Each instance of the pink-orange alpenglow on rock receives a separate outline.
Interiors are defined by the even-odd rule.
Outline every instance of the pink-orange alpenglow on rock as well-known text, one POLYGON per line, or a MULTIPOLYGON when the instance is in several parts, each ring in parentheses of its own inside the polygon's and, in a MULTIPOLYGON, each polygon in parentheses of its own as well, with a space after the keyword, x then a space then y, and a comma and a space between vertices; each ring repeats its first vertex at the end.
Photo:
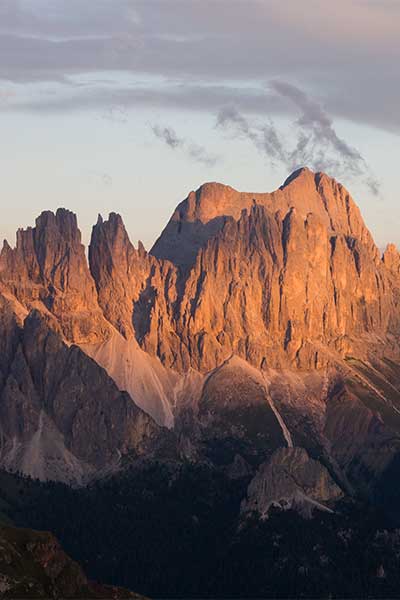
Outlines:
MULTIPOLYGON (((264 479, 287 462, 303 464, 305 477, 311 474, 319 495, 320 481, 337 497, 358 487, 369 487, 364 473, 381 474, 396 452, 394 440, 400 428, 400 397, 397 380, 400 369, 400 254, 392 244, 381 256, 350 194, 341 184, 324 174, 300 168, 273 193, 242 193, 219 183, 206 183, 180 203, 151 251, 132 245, 120 216, 114 213, 94 224, 87 260, 75 215, 64 209, 42 213, 33 228, 18 231, 15 249, 5 242, 0 255, 0 403, 2 434, 0 465, 39 477, 81 483, 121 468, 133 461, 174 456, 176 460, 208 460, 222 451, 231 473, 258 474, 253 490, 267 489, 264 479), (311 462, 319 455, 326 471, 311 462), (306 453, 289 450, 300 446, 306 453)), ((268 490, 266 505, 274 501, 268 490)))

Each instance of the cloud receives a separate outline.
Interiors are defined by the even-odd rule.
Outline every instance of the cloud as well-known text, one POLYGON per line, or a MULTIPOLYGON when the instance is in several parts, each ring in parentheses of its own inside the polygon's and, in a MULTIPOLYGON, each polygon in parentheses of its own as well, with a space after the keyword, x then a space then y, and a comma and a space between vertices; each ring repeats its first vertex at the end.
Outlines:
POLYGON ((290 83, 282 81, 273 81, 270 85, 272 90, 283 100, 289 100, 298 112, 298 116, 292 125, 290 139, 283 132, 279 130, 271 119, 261 123, 254 119, 250 121, 234 107, 230 106, 222 109, 217 116, 216 126, 230 132, 235 136, 250 140, 260 152, 267 157, 272 166, 283 165, 291 172, 301 166, 306 165, 317 171, 326 171, 339 177, 354 178, 360 178, 373 194, 377 195, 379 191, 379 183, 373 176, 369 167, 359 151, 351 146, 337 134, 332 120, 321 105, 299 88, 290 83))
POLYGON ((166 144, 170 148, 174 151, 178 149, 185 153, 191 159, 208 167, 214 167, 218 159, 218 157, 209 153, 204 147, 193 142, 192 141, 178 136, 173 128, 156 124, 151 126, 151 128, 155 136, 166 144))
POLYGON ((218 161, 218 157, 215 155, 210 155, 204 147, 192 142, 188 144, 187 149, 188 154, 193 160, 201 163, 208 167, 214 167, 218 161))
MULTIPOLYGON (((280 77, 288 81, 295 81, 321 99, 331 114, 400 132, 400 79, 397 72, 400 59, 400 2, 387 0, 337 0, 333 3, 310 0, 282 4, 281 0, 234 0, 192 2, 151 0, 0 0, 0 79, 17 82, 62 82, 66 90, 56 95, 53 103, 64 111, 96 104, 104 107, 106 102, 101 87, 92 84, 90 97, 85 89, 76 90, 72 101, 69 89, 75 75, 113 73, 117 79, 123 73, 139 78, 162 78, 172 86, 171 94, 149 84, 148 97, 153 93, 169 107, 216 111, 221 97, 232 93, 235 104, 240 96, 242 110, 266 114, 259 97, 263 81, 280 77), (199 83, 199 99, 195 93, 195 82, 199 83), (230 19, 225 18, 228 5, 230 19)), ((114 85, 117 96, 129 95, 123 77, 114 85)), ((40 102, 27 104, 25 108, 35 110, 40 102)), ((19 108, 18 102, 9 105, 19 108)))
POLYGON ((180 148, 184 147, 186 141, 182 138, 179 138, 173 129, 169 127, 162 127, 158 125, 154 125, 152 128, 154 135, 166 143, 169 147, 173 149, 180 148))

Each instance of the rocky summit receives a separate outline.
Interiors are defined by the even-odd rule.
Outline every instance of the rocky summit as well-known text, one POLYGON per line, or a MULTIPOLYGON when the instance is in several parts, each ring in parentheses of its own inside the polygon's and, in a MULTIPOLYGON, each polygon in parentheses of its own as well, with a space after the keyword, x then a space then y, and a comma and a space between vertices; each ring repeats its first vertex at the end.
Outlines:
POLYGON ((382 256, 348 191, 331 177, 302 168, 291 175, 279 189, 271 193, 243 193, 218 183, 206 183, 180 203, 151 251, 133 247, 120 216, 114 213, 94 224, 87 259, 75 215, 65 209, 40 214, 34 227, 18 231, 15 249, 5 241, 0 256, 0 379, 1 467, 38 478, 81 486, 135 464, 157 460, 205 462, 255 477, 243 502, 244 513, 259 506, 264 517, 275 501, 305 497, 319 506, 356 493, 371 494, 398 452, 399 414, 400 254, 391 244, 382 256), (276 483, 282 470, 308 482, 276 483))

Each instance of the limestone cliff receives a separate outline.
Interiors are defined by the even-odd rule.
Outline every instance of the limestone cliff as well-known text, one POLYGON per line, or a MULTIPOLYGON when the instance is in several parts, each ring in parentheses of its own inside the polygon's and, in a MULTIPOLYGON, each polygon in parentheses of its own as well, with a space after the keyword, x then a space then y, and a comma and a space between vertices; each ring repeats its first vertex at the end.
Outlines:
POLYGON ((54 476, 48 457, 57 457, 64 480, 70 471, 82 478, 93 471, 100 472, 123 456, 148 454, 161 431, 147 413, 160 425, 175 426, 180 455, 190 460, 215 460, 224 453, 224 468, 238 461, 253 469, 280 447, 301 446, 318 456, 340 487, 350 493, 354 487, 371 488, 364 472, 382 472, 397 451, 394 441, 399 430, 400 393, 398 384, 400 308, 400 261, 398 251, 390 245, 382 257, 347 189, 326 175, 300 168, 275 192, 263 194, 242 193, 221 184, 207 183, 180 204, 150 253, 132 245, 120 216, 112 213, 94 225, 87 262, 75 216, 65 209, 40 215, 34 228, 18 232, 15 250, 5 243, 0 256, 1 329, 0 388, 3 465, 35 473, 41 472, 44 451, 47 476, 54 476), (379 457, 372 450, 379 441, 379 457), (358 430, 361 442, 353 441, 358 430))
POLYGON ((141 248, 136 250, 130 242, 119 216, 111 214, 107 222, 100 220, 94 228, 90 248, 90 266, 98 291, 100 304, 107 319, 126 337, 133 335, 145 351, 158 357, 165 366, 182 371, 190 367, 204 372, 216 367, 234 352, 257 367, 269 366, 320 367, 326 365, 331 349, 343 356, 350 353, 361 337, 382 336, 399 331, 398 297, 395 270, 396 257, 386 253, 382 260, 358 209, 345 188, 329 177, 302 169, 291 176, 279 190, 270 194, 241 193, 220 184, 206 184, 179 205, 166 228, 149 255, 141 248))
POLYGON ((48 326, 40 312, 36 310, 31 312, 21 327, 16 321, 9 305, 3 300, 1 318, 2 327, 0 365, 0 416, 1 436, 0 459, 2 466, 13 471, 17 470, 41 479, 56 479, 75 484, 83 483, 96 473, 116 468, 124 456, 137 456, 150 453, 161 432, 150 416, 139 409, 127 393, 119 391, 106 372, 76 346, 68 347, 54 330, 48 326))
POLYGON ((10 293, 27 309, 37 308, 45 313, 49 312, 56 317, 66 339, 76 343, 101 340, 107 335, 107 323, 98 307, 96 289, 90 274, 75 215, 68 210, 60 209, 55 214, 49 211, 43 213, 37 218, 35 227, 24 230, 18 230, 16 247, 12 249, 6 241, 0 255, 0 290, 10 293))

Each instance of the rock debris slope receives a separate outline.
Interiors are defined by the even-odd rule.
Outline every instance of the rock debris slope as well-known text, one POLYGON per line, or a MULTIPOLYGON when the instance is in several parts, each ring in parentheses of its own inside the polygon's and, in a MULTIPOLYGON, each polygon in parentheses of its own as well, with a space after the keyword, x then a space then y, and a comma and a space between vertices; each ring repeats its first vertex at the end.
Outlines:
POLYGON ((46 322, 39 310, 33 310, 25 320, 22 328, 15 321, 9 307, 3 305, 2 338, 2 351, 0 361, 0 406, 1 458, 3 466, 42 479, 59 479, 71 483, 83 483, 96 472, 109 469, 118 464, 124 455, 139 455, 150 452, 159 433, 159 428, 150 416, 137 407, 126 392, 120 392, 105 371, 76 346, 67 346, 60 337, 46 322))

